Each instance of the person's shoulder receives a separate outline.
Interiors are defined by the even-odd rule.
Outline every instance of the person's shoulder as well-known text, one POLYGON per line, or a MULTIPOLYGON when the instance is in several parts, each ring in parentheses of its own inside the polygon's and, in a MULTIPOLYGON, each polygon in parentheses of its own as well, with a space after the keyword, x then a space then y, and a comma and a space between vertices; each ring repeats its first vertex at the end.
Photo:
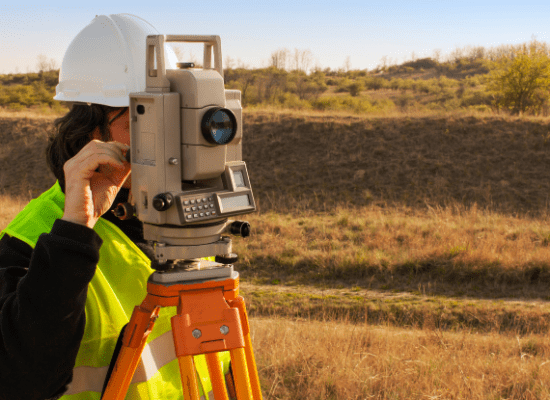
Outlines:
POLYGON ((64 195, 57 181, 49 190, 43 193, 37 198, 30 201, 21 212, 18 213, 15 217, 0 234, 0 238, 7 234, 24 242, 34 248, 39 237, 43 233, 49 233, 55 221, 63 216, 64 202, 64 195))
POLYGON ((0 241, 0 282, 3 282, 0 286, 0 297, 7 293, 15 291, 19 280, 26 275, 29 266, 32 253, 32 249, 29 245, 18 239, 5 234, 0 241))

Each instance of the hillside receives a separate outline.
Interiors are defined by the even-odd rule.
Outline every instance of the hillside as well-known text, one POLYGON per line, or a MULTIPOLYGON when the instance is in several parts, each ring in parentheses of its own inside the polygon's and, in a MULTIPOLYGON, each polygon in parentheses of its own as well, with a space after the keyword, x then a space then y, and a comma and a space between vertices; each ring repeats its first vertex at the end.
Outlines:
MULTIPOLYGON (((550 157, 550 129, 545 118, 518 118, 499 116, 464 116, 456 115, 423 117, 405 116, 369 118, 365 117, 256 111, 244 112, 243 157, 247 162, 256 195, 263 210, 289 211, 301 209, 326 210, 338 205, 359 207, 371 204, 393 204, 416 207, 459 204, 513 214, 544 215, 548 212, 550 157)), ((23 118, 4 116, 0 118, 0 183, 2 192, 23 195, 36 195, 50 186, 53 179, 46 167, 43 155, 48 133, 52 128, 53 117, 29 117, 23 118)))
MULTIPOLYGON (((548 291, 550 280, 550 221, 547 204, 550 136, 549 119, 456 113, 424 115, 364 116, 247 109, 244 113, 243 158, 247 163, 259 212, 246 217, 253 227, 250 239, 235 238, 233 249, 239 254, 240 291, 247 301, 255 352, 265 398, 295 399, 344 398, 379 398, 534 399, 550 397, 548 358, 550 354, 550 310, 548 291)), ((54 116, 38 116, 28 113, 0 113, 0 229, 29 201, 54 182, 42 155, 54 116)))

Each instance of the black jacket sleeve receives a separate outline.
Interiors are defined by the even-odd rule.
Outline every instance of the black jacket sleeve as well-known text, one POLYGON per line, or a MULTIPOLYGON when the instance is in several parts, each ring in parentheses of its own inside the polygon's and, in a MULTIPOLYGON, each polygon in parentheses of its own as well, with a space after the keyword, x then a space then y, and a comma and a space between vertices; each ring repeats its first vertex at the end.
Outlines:
POLYGON ((34 249, 18 239, 5 235, 0 242, 0 400, 57 398, 61 396, 72 379, 72 372, 85 327, 85 307, 88 284, 94 275, 102 242, 99 236, 90 228, 57 219, 50 233, 41 235, 34 249))

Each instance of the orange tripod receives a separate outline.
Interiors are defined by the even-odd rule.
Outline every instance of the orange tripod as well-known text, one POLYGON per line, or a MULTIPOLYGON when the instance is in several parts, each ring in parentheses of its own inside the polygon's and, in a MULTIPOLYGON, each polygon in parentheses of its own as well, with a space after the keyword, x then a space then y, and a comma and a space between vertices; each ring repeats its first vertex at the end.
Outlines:
POLYGON ((161 307, 177 306, 177 315, 171 318, 172 331, 176 354, 178 359, 184 400, 199 400, 199 391, 195 371, 193 356, 201 354, 205 355, 215 400, 228 400, 223 373, 216 353, 229 350, 238 400, 262 400, 257 370, 252 348, 248 320, 244 300, 238 293, 238 273, 229 265, 208 270, 213 272, 209 275, 193 275, 194 271, 169 271, 152 273, 147 285, 147 294, 140 306, 136 306, 129 323, 124 332, 122 347, 104 393, 102 400, 120 400, 124 399, 146 343, 146 339, 152 330, 161 307))

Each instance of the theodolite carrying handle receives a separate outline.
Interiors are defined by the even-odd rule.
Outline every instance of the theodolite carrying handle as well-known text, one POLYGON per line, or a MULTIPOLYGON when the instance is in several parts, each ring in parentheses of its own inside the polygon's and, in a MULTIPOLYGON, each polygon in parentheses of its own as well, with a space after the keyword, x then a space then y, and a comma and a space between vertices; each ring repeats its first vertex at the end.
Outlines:
POLYGON ((221 40, 219 36, 215 35, 148 35, 147 39, 146 54, 146 79, 147 91, 160 92, 170 92, 170 83, 166 75, 164 47, 164 42, 181 42, 204 43, 203 69, 212 69, 212 52, 214 55, 214 68, 220 74, 223 80, 224 75, 223 70, 221 48, 221 40), (157 68, 155 70, 155 54, 156 56, 156 64, 157 68))
POLYGON ((165 42, 177 42, 200 43, 204 43, 204 47, 203 68, 205 69, 212 68, 212 52, 214 55, 214 67, 220 74, 223 78, 224 76, 222 63, 221 40, 219 36, 215 35, 165 35, 165 42))

